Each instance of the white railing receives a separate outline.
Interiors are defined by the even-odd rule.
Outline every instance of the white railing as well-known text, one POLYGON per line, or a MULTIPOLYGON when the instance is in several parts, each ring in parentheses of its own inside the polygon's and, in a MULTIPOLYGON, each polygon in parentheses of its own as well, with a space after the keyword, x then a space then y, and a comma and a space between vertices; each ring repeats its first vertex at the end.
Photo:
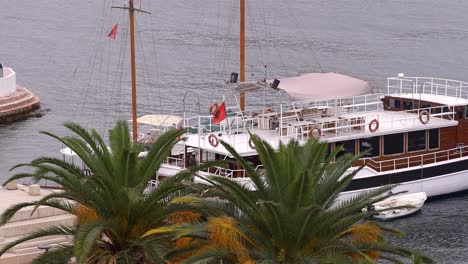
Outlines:
POLYGON ((174 166, 183 168, 184 166, 184 164, 183 159, 179 158, 169 157, 167 157, 165 161, 162 163, 174 166))
POLYGON ((14 71, 10 68, 3 68, 3 78, 0 78, 0 96, 8 96, 16 91, 16 75, 14 71))
POLYGON ((416 155, 412 156, 387 160, 377 161, 371 158, 365 159, 366 165, 371 168, 378 172, 400 169, 408 168, 416 166, 421 166, 438 162, 451 160, 464 157, 468 155, 468 146, 462 146, 456 148, 425 154, 416 155))
POLYGON ((246 177, 246 173, 244 169, 229 169, 221 167, 216 166, 208 169, 208 171, 209 173, 214 175, 228 178, 239 177, 241 178, 246 177))
POLYGON ((383 108, 382 100, 380 100, 383 94, 369 94, 351 97, 341 98, 337 99, 319 100, 314 100, 298 101, 292 102, 291 106, 295 109, 320 108, 340 108, 345 110, 346 112, 351 113, 373 111, 378 110, 383 108))
POLYGON ((184 128, 188 129, 189 133, 205 135, 213 132, 218 133, 226 133, 245 132, 253 127, 255 119, 254 117, 247 117, 243 116, 236 112, 234 116, 229 116, 223 121, 219 124, 213 124, 213 116, 210 115, 206 116, 202 116, 186 117, 184 120, 184 128))
MULTIPOLYGON (((230 178, 242 178, 247 177, 245 169, 229 169, 221 167, 215 166, 208 169, 208 172, 214 175, 219 176, 230 178)), ((263 165, 258 165, 255 169, 256 171, 263 170, 263 165)))
MULTIPOLYGON (((437 106, 428 108, 399 111, 399 115, 387 115, 392 118, 381 118, 380 114, 374 112, 364 113, 358 117, 354 115, 354 118, 347 118, 346 115, 335 117, 333 121, 321 122, 319 118, 317 121, 306 124, 303 122, 296 126, 285 127, 281 133, 281 137, 286 138, 293 138, 301 140, 307 140, 311 129, 320 129, 321 136, 325 138, 331 138, 353 133, 369 133, 369 125, 374 119, 378 121, 379 125, 379 129, 385 129, 406 128, 414 126, 418 126, 421 124, 420 115, 422 111, 427 111, 429 114, 429 122, 435 118, 441 119, 454 120, 455 112, 451 110, 446 111, 448 107, 442 106, 437 106)), ((327 120, 325 117, 323 120, 327 120)))
POLYGON ((468 99, 468 82, 466 82, 455 80, 438 78, 428 77, 393 77, 391 78, 387 78, 387 93, 392 94, 411 93, 422 94, 441 95, 454 97, 459 98, 468 99))

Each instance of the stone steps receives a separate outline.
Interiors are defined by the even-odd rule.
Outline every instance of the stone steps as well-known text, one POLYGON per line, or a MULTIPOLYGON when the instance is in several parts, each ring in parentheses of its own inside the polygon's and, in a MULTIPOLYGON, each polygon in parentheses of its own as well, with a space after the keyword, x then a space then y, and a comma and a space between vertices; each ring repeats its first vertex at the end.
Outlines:
POLYGON ((11 122, 22 119, 29 116, 30 113, 40 108, 40 101, 38 97, 25 88, 17 85, 17 91, 11 95, 4 97, 0 97, 0 123, 6 123, 11 122))
POLYGON ((68 214, 68 213, 59 209, 49 207, 41 206, 35 210, 33 214, 32 213, 33 211, 33 207, 29 207, 21 210, 15 214, 11 220, 8 222, 12 223, 14 222, 27 220, 41 218, 51 216, 60 215, 64 215, 68 214))
POLYGON ((9 111, 20 107, 25 106, 33 101, 35 96, 31 94, 27 94, 26 96, 21 98, 22 99, 17 100, 1 105, 0 106, 0 113, 9 111))
MULTIPOLYGON (((47 236, 49 237, 45 237, 33 239, 26 242, 24 242, 14 247, 7 252, 12 253, 14 253, 15 249, 16 250, 27 248, 32 248, 32 247, 36 248, 41 245, 53 244, 66 242, 70 240, 70 238, 63 236, 47 236)), ((24 236, 12 236, 14 237, 9 237, 4 239, 0 243, 0 248, 2 248, 6 245, 14 241, 23 237, 24 236)))
MULTIPOLYGON (((41 206, 34 210, 34 207, 30 206, 19 211, 15 215, 8 223, 0 227, 0 249, 6 245, 38 230, 46 227, 63 225, 66 226, 73 226, 75 223, 75 216, 59 209, 41 206)), ((62 245, 71 244, 73 237, 61 235, 50 236, 37 238, 23 242, 8 250, 5 254, 0 257, 0 264, 30 264, 34 258, 44 253, 45 249, 38 249, 42 246, 49 246, 52 248, 62 245)), ((0 205, 0 212, 3 212, 12 205, 21 202, 31 202, 42 198, 47 195, 53 193, 53 191, 47 190, 42 190, 38 196, 30 196, 24 187, 19 185, 17 190, 12 190, 0 189, 0 194, 2 202, 0 205)))
POLYGON ((37 230, 48 226, 67 225, 73 225, 75 220, 74 216, 70 215, 54 215, 56 216, 51 216, 22 221, 12 222, 13 223, 8 223, 1 228, 0 229, 0 237, 5 237, 3 238, 15 236, 26 235, 31 233, 37 230))
POLYGON ((32 262, 35 258, 44 253, 44 252, 45 251, 37 249, 39 250, 30 253, 17 255, 18 254, 12 254, 8 253, 3 255, 0 259, 0 264, 28 264, 32 262))
POLYGON ((0 106, 5 105, 12 102, 19 100, 30 95, 31 93, 27 90, 23 88, 17 87, 17 91, 14 93, 6 97, 0 97, 0 106))

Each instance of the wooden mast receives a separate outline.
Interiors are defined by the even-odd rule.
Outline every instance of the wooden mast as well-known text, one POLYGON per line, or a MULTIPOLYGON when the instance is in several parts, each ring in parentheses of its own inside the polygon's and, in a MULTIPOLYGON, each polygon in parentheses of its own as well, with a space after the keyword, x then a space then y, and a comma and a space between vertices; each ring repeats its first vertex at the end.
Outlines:
POLYGON ((133 141, 136 142, 138 134, 137 133, 137 111, 136 88, 136 74, 135 51, 135 42, 134 33, 135 29, 134 28, 134 0, 129 0, 130 30, 130 38, 131 60, 131 67, 132 89, 132 123, 133 141))
POLYGON ((129 7, 124 7, 112 6, 112 8, 124 9, 129 11, 130 33, 130 43, 131 63, 131 67, 132 89, 132 125, 133 141, 136 142, 138 134, 137 131, 137 115, 136 80, 136 74, 135 51, 135 30, 134 15, 135 11, 141 12, 149 14, 151 13, 135 8, 134 7, 134 0, 129 0, 129 7))
MULTIPOLYGON (((240 82, 244 82, 245 80, 245 0, 240 0, 240 82)), ((245 94, 244 92, 240 92, 240 108, 243 113, 245 110, 245 94)))

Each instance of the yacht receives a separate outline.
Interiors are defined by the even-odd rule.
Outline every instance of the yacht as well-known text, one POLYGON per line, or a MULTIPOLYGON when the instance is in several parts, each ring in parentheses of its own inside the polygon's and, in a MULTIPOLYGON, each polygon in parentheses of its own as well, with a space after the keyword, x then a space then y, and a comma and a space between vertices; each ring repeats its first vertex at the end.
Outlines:
MULTIPOLYGON (((285 143, 293 139, 303 144, 311 138, 327 143, 330 152, 341 145, 342 149, 338 156, 347 153, 365 155, 349 170, 354 170, 364 165, 343 194, 343 198, 350 197, 370 189, 389 184, 398 184, 394 191, 426 192, 429 197, 461 191, 468 189, 468 157, 465 144, 468 143, 468 137, 465 131, 468 127, 468 82, 430 77, 407 77, 403 74, 387 79, 386 93, 371 93, 367 82, 336 73, 314 73, 292 78, 279 79, 276 83, 278 92, 286 92, 293 98, 301 98, 290 103, 262 109, 241 109, 239 105, 227 109, 227 118, 218 124, 213 124, 213 115, 202 115, 186 116, 178 123, 187 130, 186 139, 171 156, 157 174, 158 179, 171 176, 188 166, 212 160, 232 159, 233 158, 218 141, 222 140, 232 145, 236 151, 258 169, 262 169, 255 147, 250 139, 249 131, 277 148, 280 142, 285 143), (331 98, 338 94, 349 94, 349 96, 331 98)), ((244 168, 219 168, 215 167, 203 173, 226 177, 254 188, 244 168)), ((235 91, 249 91, 257 89, 271 89, 272 84, 267 82, 253 82, 239 84, 235 91)), ((202 181, 199 177, 194 181, 202 181)))

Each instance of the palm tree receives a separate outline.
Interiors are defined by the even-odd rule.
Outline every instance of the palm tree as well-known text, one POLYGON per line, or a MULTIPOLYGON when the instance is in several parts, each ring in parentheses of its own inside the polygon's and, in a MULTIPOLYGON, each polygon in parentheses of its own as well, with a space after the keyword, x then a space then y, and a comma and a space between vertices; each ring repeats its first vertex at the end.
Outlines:
MULTIPOLYGON (((361 209, 384 198, 393 186, 387 186, 360 194, 348 200, 340 200, 339 195, 349 184, 360 168, 348 174, 348 170, 358 158, 348 154, 336 158, 339 148, 328 155, 326 144, 311 140, 302 146, 296 141, 290 141, 287 145, 281 143, 277 152, 268 143, 255 136, 251 136, 264 168, 263 176, 250 165, 230 146, 222 141, 223 146, 234 156, 250 177, 255 187, 254 191, 238 183, 222 177, 212 176, 205 178, 209 183, 207 195, 218 198, 220 203, 225 204, 225 216, 209 217, 206 221, 191 225, 185 224, 164 229, 151 230, 146 235, 174 232, 177 239, 184 237, 194 237, 199 239, 200 245, 185 262, 188 263, 217 263, 221 260, 226 263, 373 263, 377 259, 382 259, 401 264, 401 258, 411 259, 412 252, 406 249, 393 247, 384 242, 384 232, 397 233, 397 231, 381 227, 375 222, 366 220, 367 214, 361 213, 361 209)), ((173 251, 173 256, 192 248, 186 244, 173 251)), ((431 259, 423 257, 424 263, 432 263, 431 259)))
POLYGON ((7 182, 17 179, 32 178, 36 181, 48 180, 64 188, 63 192, 53 193, 38 201, 17 204, 6 210, 0 218, 0 224, 6 224, 20 209, 30 206, 47 206, 60 209, 76 216, 77 220, 73 227, 57 226, 42 229, 7 245, 0 252, 0 256, 14 246, 25 241, 44 236, 59 235, 73 235, 73 251, 69 248, 58 249, 64 252, 72 252, 78 263, 162 263, 167 246, 171 245, 166 235, 147 237, 141 237, 147 230, 169 224, 172 218, 184 212, 188 214, 196 214, 196 208, 188 208, 183 204, 171 202, 172 198, 187 192, 187 184, 183 180, 190 176, 191 172, 185 171, 160 183, 156 188, 148 189, 147 184, 154 176, 182 134, 183 130, 172 130, 160 136, 144 158, 137 158, 144 145, 130 141, 129 129, 125 122, 120 121, 109 133, 110 149, 95 130, 88 131, 75 123, 66 123, 65 126, 78 136, 59 137, 49 133, 41 132, 58 140, 75 152, 92 174, 90 176, 75 165, 59 159, 50 157, 41 157, 28 164, 21 164, 14 167, 31 167, 35 169, 33 173, 19 173, 10 178, 7 182))

